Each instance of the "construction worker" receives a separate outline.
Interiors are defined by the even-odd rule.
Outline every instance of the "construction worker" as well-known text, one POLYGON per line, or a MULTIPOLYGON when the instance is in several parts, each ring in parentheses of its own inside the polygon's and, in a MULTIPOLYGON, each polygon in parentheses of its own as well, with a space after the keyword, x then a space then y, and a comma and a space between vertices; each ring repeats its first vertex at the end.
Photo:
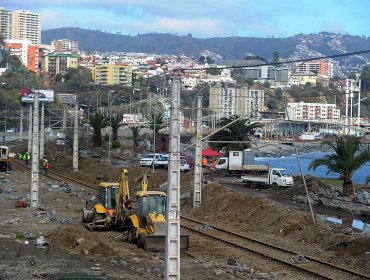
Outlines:
POLYGON ((217 163, 217 159, 214 159, 211 165, 211 171, 215 171, 217 163))
POLYGON ((208 161, 206 157, 203 157, 202 162, 202 167, 205 168, 207 167, 208 161))
POLYGON ((23 156, 23 160, 25 161, 25 165, 28 165, 29 163, 29 161, 31 157, 29 153, 27 151, 23 156))
POLYGON ((43 165, 43 169, 45 173, 45 175, 48 175, 48 170, 49 166, 48 161, 49 160, 45 159, 43 165))

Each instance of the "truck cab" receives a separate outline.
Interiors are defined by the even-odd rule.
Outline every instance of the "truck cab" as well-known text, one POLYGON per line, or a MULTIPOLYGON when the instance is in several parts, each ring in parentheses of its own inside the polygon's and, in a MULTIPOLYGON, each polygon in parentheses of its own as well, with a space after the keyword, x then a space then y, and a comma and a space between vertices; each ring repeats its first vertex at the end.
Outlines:
POLYGON ((271 168, 269 173, 269 185, 276 186, 292 186, 293 184, 293 179, 289 172, 285 169, 281 168, 271 168))

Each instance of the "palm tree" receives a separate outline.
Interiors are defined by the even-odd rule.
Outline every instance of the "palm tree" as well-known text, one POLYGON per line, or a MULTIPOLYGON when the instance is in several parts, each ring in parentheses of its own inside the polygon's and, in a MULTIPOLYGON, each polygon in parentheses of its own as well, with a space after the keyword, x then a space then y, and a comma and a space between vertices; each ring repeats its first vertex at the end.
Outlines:
POLYGON ((128 126, 130 130, 132 133, 133 140, 134 142, 134 150, 135 152, 135 148, 139 147, 138 146, 138 140, 140 132, 140 130, 143 128, 140 126, 135 125, 131 125, 129 126, 128 126))
POLYGON ((363 165, 370 160, 370 152, 366 151, 356 154, 358 150, 360 142, 360 139, 354 136, 351 136, 347 138, 335 136, 335 142, 325 141, 321 144, 328 146, 335 152, 320 159, 317 159, 310 163, 309 168, 314 170, 320 166, 326 166, 328 170, 327 174, 333 173, 337 173, 340 175, 340 179, 343 180, 343 188, 342 193, 346 196, 350 196, 354 195, 354 187, 352 181, 352 177, 355 172, 363 165))
MULTIPOLYGON (((231 123, 232 124, 214 134, 210 139, 212 141, 250 141, 250 133, 256 128, 260 126, 259 123, 255 123, 251 124, 250 123, 249 119, 241 118, 237 115, 234 115, 227 118, 222 118, 216 125, 219 129, 231 123)), ((210 145, 211 147, 220 149, 224 147, 228 150, 243 150, 250 147, 250 143, 219 143, 211 142, 210 145)))
MULTIPOLYGON (((148 126, 153 132, 153 143, 155 140, 156 136, 158 133, 160 129, 164 128, 164 124, 163 115, 162 113, 152 113, 152 114, 146 117, 148 126)), ((154 142, 153 145, 155 144, 154 142)))
POLYGON ((108 124, 105 114, 100 112, 96 112, 90 119, 90 124, 93 128, 93 140, 94 146, 101 146, 102 144, 102 138, 101 129, 107 126, 108 124))
POLYGON ((109 120, 109 118, 107 118, 107 120, 108 124, 110 120, 110 125, 112 129, 112 138, 113 140, 117 140, 118 136, 118 130, 121 125, 121 123, 123 116, 121 115, 116 114, 114 117, 109 120))

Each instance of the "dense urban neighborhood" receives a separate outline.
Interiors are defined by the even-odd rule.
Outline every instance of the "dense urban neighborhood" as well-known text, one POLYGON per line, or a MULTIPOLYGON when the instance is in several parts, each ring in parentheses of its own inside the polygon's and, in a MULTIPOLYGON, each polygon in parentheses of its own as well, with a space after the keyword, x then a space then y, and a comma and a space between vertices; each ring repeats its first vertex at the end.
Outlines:
POLYGON ((132 36, 79 28, 42 29, 42 15, 28 10, 9 10, 0 6, 0 225, 0 280, 45 279, 65 280, 72 279, 197 279, 370 279, 370 38, 324 32, 287 38, 250 38, 236 37, 200 39, 172 34, 154 33, 132 36))

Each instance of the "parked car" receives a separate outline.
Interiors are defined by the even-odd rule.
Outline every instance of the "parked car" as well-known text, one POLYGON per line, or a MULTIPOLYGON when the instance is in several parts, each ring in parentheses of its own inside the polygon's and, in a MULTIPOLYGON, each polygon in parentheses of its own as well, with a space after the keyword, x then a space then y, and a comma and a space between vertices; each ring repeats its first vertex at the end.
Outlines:
POLYGON ((191 169, 192 167, 193 169, 195 162, 194 164, 194 160, 191 159, 188 155, 184 154, 183 154, 181 155, 180 156, 180 160, 185 160, 191 169))
POLYGON ((168 163, 169 155, 167 154, 165 154, 160 157, 159 158, 158 160, 154 160, 154 167, 167 169, 168 167, 168 163))
POLYGON ((154 160, 158 160, 162 155, 163 154, 157 153, 153 154, 153 153, 146 155, 140 159, 139 164, 141 166, 152 166, 153 162, 153 157, 154 159, 154 160))
POLYGON ((180 172, 188 172, 190 171, 190 167, 188 163, 187 164, 186 160, 181 160, 180 163, 180 172))
POLYGON ((5 131, 8 132, 17 132, 20 130, 18 128, 12 127, 13 128, 9 128, 5 131))

